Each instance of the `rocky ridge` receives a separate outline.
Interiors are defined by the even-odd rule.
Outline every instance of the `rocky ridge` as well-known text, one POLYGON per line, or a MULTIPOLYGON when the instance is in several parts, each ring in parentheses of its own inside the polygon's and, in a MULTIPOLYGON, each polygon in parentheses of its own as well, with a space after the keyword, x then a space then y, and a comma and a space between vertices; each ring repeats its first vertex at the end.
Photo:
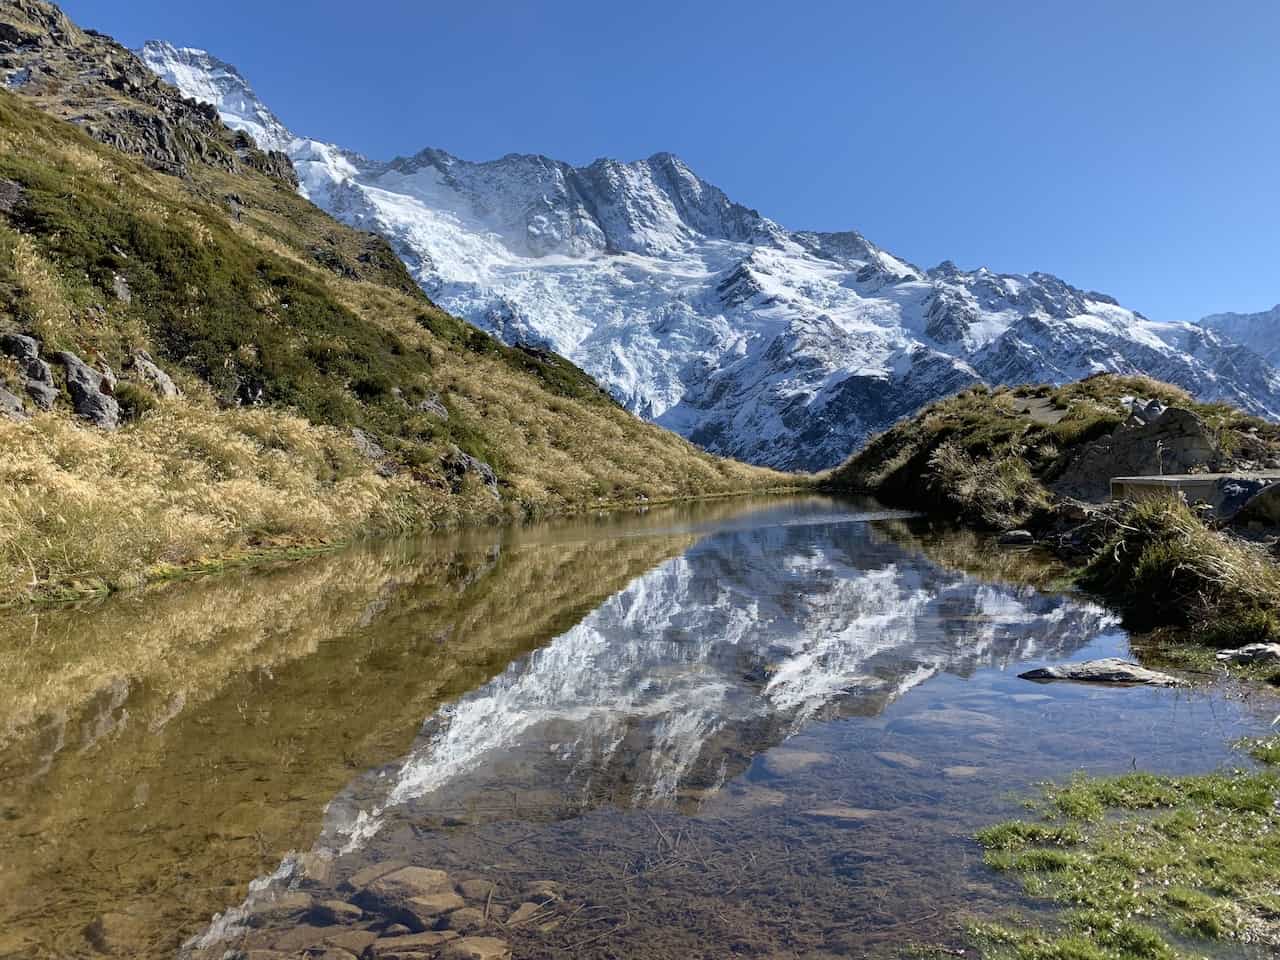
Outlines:
POLYGON ((291 165, 285 155, 260 149, 250 135, 226 127, 206 104, 185 97, 168 84, 158 81, 133 53, 107 36, 77 27, 59 8, 42 0, 7 0, 0 24, 0 84, 35 100, 46 111, 76 124, 99 141, 144 159, 152 167, 181 176, 192 163, 212 164, 233 173, 249 167, 290 183, 297 183, 291 165))
POLYGON ((213 105, 224 122, 288 153, 306 196, 340 219, 386 236, 419 282, 435 301, 509 343, 537 344, 567 356, 609 388, 629 408, 720 454, 791 470, 831 467, 872 435, 929 402, 974 383, 1066 382, 1100 372, 1143 373, 1269 418, 1280 416, 1280 370, 1209 326, 1151 321, 1103 294, 1079 289, 1049 274, 962 270, 949 261, 927 271, 887 252, 855 232, 791 231, 729 198, 670 153, 628 163, 604 159, 580 168, 544 156, 515 154, 485 163, 472 163, 435 148, 384 163, 289 131, 233 67, 205 52, 152 41, 140 51, 145 64, 189 95, 213 105))

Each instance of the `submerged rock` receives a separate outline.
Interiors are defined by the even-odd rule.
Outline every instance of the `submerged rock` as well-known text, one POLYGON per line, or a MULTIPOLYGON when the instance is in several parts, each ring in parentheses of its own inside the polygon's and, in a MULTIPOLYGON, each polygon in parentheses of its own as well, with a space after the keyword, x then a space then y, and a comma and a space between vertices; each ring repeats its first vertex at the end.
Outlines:
POLYGON ((493 937, 479 937, 473 936, 459 939, 447 945, 442 956, 451 960, 505 960, 511 956, 510 948, 506 942, 493 937))
POLYGON ((465 901, 455 892, 448 874, 443 871, 413 866, 409 866, 387 873, 368 884, 355 898, 359 905, 408 926, 411 930, 422 931, 434 926, 437 918, 465 906, 465 901))
POLYGON ((119 406, 110 389, 114 379, 95 369, 71 352, 63 351, 55 356, 66 368, 68 390, 77 415, 104 429, 115 429, 119 422, 119 406))
POLYGON ((877 759, 889 766, 900 769, 918 769, 923 765, 920 760, 910 755, 894 751, 881 751, 874 754, 877 759))
POLYGON ((843 823, 853 823, 864 822, 880 815, 881 811, 841 805, 833 805, 831 806, 804 811, 805 815, 818 819, 843 823))
POLYGON ((427 957, 436 955, 435 950, 457 938, 458 934, 453 931, 427 931, 382 937, 367 945, 364 955, 372 960, 389 960, 396 957, 419 956, 427 957))
POLYGON ((1019 678, 1042 682, 1058 680, 1123 684, 1139 684, 1159 686, 1184 686, 1184 681, 1167 674, 1152 670, 1135 663, 1114 658, 1105 658, 1097 660, 1053 665, 1027 671, 1019 674, 1019 678))
POLYGON ((1220 661, 1236 664, 1280 663, 1280 643, 1254 643, 1238 648, 1219 651, 1215 657, 1220 661))

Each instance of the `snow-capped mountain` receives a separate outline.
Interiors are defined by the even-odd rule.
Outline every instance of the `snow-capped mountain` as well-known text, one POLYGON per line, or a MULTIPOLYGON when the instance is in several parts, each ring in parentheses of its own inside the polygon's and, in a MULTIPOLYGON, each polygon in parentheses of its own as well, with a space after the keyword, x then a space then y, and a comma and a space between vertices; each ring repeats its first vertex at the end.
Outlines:
POLYGON ((1200 325, 1250 348, 1275 365, 1280 366, 1280 303, 1269 310, 1247 314, 1228 312, 1209 315, 1200 320, 1200 325))
POLYGON ((370 160, 332 144, 294 136, 256 96, 237 70, 204 52, 151 41, 139 52, 150 68, 193 98, 215 104, 225 122, 290 155, 306 197, 345 222, 386 235, 435 302, 507 341, 544 345, 570 358, 608 387, 623 404, 717 453, 791 470, 831 467, 875 433, 928 402, 973 382, 1068 381, 1099 372, 1142 372, 1183 386, 1205 399, 1224 399, 1263 416, 1280 417, 1280 370, 1211 328, 1182 323, 1154 323, 1102 294, 1082 291, 1048 274, 1013 275, 961 270, 948 261, 927 272, 880 249, 857 233, 793 232, 727 197, 669 153, 630 163, 602 159, 582 168, 532 154, 474 164, 433 148, 388 162, 370 160))

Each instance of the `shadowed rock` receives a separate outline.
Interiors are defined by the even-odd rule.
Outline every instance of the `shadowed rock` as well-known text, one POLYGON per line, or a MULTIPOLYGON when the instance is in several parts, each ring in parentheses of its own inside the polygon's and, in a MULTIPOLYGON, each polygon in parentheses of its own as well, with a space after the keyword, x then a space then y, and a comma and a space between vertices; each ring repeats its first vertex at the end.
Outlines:
POLYGON ((496 500, 500 498, 496 473, 488 463, 466 453, 455 446, 441 460, 442 465, 450 478, 455 492, 460 491, 468 475, 474 475, 487 487, 496 500))
POLYGON ((104 429, 115 429, 119 422, 119 406, 111 391, 114 379, 90 366, 73 353, 64 351, 57 354, 57 358, 66 368, 68 389, 77 415, 104 429))
POLYGON ((22 400, 17 396, 0 385, 0 416, 15 420, 24 420, 28 419, 22 400))

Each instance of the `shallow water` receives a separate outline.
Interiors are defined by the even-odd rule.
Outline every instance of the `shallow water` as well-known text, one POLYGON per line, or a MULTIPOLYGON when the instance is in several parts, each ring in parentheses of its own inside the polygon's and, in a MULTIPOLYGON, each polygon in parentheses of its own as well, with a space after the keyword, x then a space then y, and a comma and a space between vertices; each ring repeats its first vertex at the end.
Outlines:
POLYGON ((360 867, 396 859, 498 884, 484 911, 516 907, 534 881, 553 881, 559 897, 528 922, 493 926, 521 957, 856 957, 910 942, 955 943, 963 916, 1003 910, 1019 899, 1014 885, 983 867, 972 832, 1015 811, 1033 782, 1073 772, 1201 771, 1237 758, 1229 742, 1264 727, 1276 704, 1223 686, 1196 691, 1039 686, 1015 677, 1026 665, 1127 652, 1127 638, 1109 613, 1078 598, 975 576, 949 564, 995 558, 984 567, 1018 578, 1038 563, 864 504, 807 498, 722 502, 594 521, 373 546, 287 568, 177 585, 155 594, 9 617, 0 628, 0 957, 222 955, 230 946, 304 948, 308 932, 264 921, 263 906, 292 886, 326 898, 360 867))

